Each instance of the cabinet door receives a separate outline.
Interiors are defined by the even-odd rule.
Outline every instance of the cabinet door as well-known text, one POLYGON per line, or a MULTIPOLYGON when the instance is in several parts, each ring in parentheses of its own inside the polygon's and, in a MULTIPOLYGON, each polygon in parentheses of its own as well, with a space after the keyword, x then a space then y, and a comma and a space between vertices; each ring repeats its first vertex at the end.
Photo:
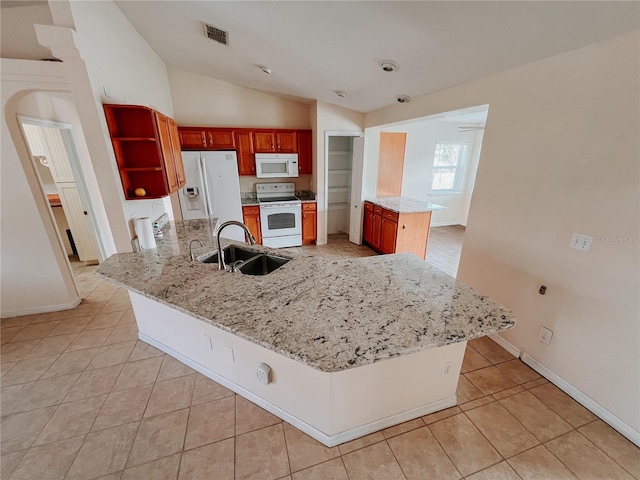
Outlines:
POLYGON ((243 223, 247 226, 254 237, 257 244, 261 244, 261 226, 260 221, 259 206, 242 206, 243 212, 243 223))
POLYGON ((177 191, 179 183, 176 173, 176 169, 171 138, 171 128, 169 122, 169 118, 157 112, 155 112, 159 141, 164 163, 164 169, 166 178, 170 193, 177 191))
POLYGON ((252 133, 253 139, 253 148, 255 153, 272 153, 276 151, 275 142, 275 132, 255 131, 252 133))
POLYGON ((302 244, 312 244, 316 242, 317 236, 317 204, 314 202, 310 203, 302 203, 302 244))
POLYGON ((199 150, 207 148, 207 138, 205 129, 201 128, 187 128, 181 127, 178 129, 179 133, 179 141, 182 150, 199 150))
POLYGON ((178 189, 186 185, 186 179, 181 151, 181 147, 178 128, 176 123, 173 119, 169 118, 169 129, 171 141, 173 162, 177 181, 178 189))
POLYGON ((207 144, 210 149, 217 150, 234 150, 236 147, 234 139, 234 133, 232 130, 212 129, 207 129, 206 133, 207 139, 207 144))
POLYGON ((381 220, 381 230, 379 250, 384 254, 389 254, 395 252, 397 232, 398 224, 390 219, 383 216, 381 220))
POLYGON ((312 174, 312 136, 310 131, 298 131, 296 135, 297 137, 298 162, 299 170, 299 174, 312 174))
POLYGON ((275 146, 277 152, 286 153, 297 153, 296 132, 278 132, 278 130, 275 134, 275 139, 276 143, 275 146))
POLYGON ((237 154, 239 175, 255 175, 256 171, 254 153, 252 140, 250 132, 236 132, 235 137, 237 148, 237 154))
POLYGON ((372 232, 372 236, 370 244, 376 250, 380 250, 381 236, 382 220, 382 216, 379 214, 374 212, 373 219, 372 232))
POLYGON ((363 241, 369 244, 372 244, 373 238, 373 219, 374 215, 373 210, 373 205, 368 202, 364 202, 364 212, 363 235, 363 241))

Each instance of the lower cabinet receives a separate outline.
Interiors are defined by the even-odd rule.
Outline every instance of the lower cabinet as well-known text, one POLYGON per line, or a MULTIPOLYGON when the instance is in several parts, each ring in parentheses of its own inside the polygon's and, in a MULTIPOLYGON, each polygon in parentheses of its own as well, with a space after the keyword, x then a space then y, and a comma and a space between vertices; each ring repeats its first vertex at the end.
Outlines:
POLYGON ((302 244, 312 244, 316 243, 317 235, 317 202, 309 202, 307 203, 302 203, 302 244))
POLYGON ((261 244, 261 234, 260 211, 259 206, 242 206, 243 214, 243 223, 247 226, 254 237, 257 244, 261 244))
POLYGON ((383 208, 370 202, 364 202, 364 210, 363 241, 379 253, 385 254, 410 252, 425 260, 431 217, 431 212, 403 213, 394 212, 383 208))

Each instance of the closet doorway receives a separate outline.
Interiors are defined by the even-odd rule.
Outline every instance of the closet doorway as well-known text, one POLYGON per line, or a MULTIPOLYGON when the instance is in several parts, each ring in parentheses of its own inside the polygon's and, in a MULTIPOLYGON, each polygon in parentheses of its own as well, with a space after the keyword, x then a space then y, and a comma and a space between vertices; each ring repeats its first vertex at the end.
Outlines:
POLYGON ((362 217, 361 213, 362 193, 362 175, 364 159, 364 136, 358 132, 327 132, 326 142, 327 162, 326 188, 327 208, 327 234, 348 234, 352 243, 361 244, 361 229, 362 217))

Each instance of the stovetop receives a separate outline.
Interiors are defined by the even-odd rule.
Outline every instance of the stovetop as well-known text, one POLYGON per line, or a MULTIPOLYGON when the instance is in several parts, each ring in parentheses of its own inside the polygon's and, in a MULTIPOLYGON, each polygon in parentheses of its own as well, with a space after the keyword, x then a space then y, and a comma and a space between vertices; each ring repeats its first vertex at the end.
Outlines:
POLYGON ((291 182, 285 183, 264 183, 256 184, 256 193, 259 203, 272 203, 277 202, 281 203, 285 202, 294 203, 301 201, 295 196, 295 183, 291 182))

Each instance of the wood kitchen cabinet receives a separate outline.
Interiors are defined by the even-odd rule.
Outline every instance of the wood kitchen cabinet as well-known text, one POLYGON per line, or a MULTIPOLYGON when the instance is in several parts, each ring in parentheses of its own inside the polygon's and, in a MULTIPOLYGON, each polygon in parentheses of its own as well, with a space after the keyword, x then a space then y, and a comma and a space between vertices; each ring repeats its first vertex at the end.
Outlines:
POLYGON ((317 202, 306 202, 302 204, 302 244, 312 244, 316 243, 317 235, 317 202))
POLYGON ((221 128, 191 127, 179 127, 180 146, 184 150, 235 150, 236 148, 234 133, 233 129, 221 128))
POLYGON ((426 258, 426 254, 431 216, 431 211, 422 212, 402 213, 395 212, 383 208, 370 202, 364 202, 364 208, 363 241, 380 253, 384 254, 410 252, 422 259, 426 258))
POLYGON ((235 134, 235 142, 237 146, 237 156, 239 175, 256 175, 256 170, 254 152, 251 134, 249 131, 237 131, 235 134))
POLYGON ((268 130, 255 130, 252 132, 253 138, 253 147, 255 153, 297 153, 296 131, 268 130))
POLYGON ((178 127, 180 146, 182 150, 237 150, 239 175, 256 175, 255 158, 255 153, 298 153, 299 174, 312 174, 312 130, 304 130, 254 129, 225 127, 178 127))
POLYGON ((126 200, 160 198, 168 195, 185 185, 184 169, 180 149, 180 142, 177 126, 173 120, 148 107, 131 105, 120 105, 104 104, 104 111, 113 146, 119 172, 126 200), (144 195, 136 195, 136 189, 144 189, 144 195))
POLYGON ((311 131, 299 131, 296 133, 297 139, 298 162, 299 174, 312 174, 312 136, 311 131))
POLYGON ((257 244, 261 244, 261 234, 260 211, 259 206, 242 206, 243 214, 243 223, 247 226, 254 237, 257 244))
POLYGON ((180 147, 179 137, 176 123, 170 118, 155 111, 156 121, 160 146, 165 163, 165 167, 167 175, 167 181, 169 186, 170 192, 174 192, 185 185, 186 181, 185 176, 180 147))

